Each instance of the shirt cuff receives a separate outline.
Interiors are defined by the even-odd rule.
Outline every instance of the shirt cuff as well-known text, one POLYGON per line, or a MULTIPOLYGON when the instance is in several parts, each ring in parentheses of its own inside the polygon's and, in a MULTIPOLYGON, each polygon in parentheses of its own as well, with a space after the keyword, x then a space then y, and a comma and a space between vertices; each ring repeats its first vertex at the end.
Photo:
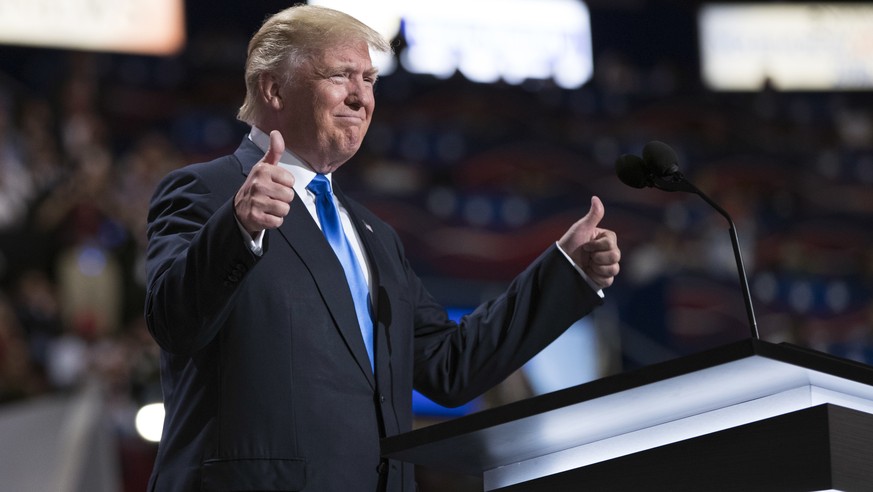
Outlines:
POLYGON ((573 267, 582 277, 589 286, 596 292, 599 297, 604 298, 605 296, 603 290, 588 277, 588 276, 572 259, 560 246, 556 241, 556 248, 560 251, 573 267))
POLYGON ((235 218, 236 222, 241 233, 243 240, 249 248, 253 254, 259 257, 263 255, 263 240, 265 231, 261 230, 252 237, 245 229, 236 217, 235 218))

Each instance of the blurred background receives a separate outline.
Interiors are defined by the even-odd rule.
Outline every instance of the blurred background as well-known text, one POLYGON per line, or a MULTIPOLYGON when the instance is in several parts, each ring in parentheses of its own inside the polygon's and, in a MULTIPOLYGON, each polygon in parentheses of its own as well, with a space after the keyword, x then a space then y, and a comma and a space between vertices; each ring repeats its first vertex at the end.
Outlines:
MULTIPOLYGON (((762 339, 788 342, 867 363, 873 362, 873 4, 817 2, 786 9, 784 4, 637 0, 444 1, 438 2, 330 2, 389 34, 398 56, 382 63, 375 118, 360 153, 336 176, 343 188, 397 228, 416 271, 455 317, 494 295, 588 209, 592 194, 601 197, 607 210, 603 226, 617 232, 623 253, 622 273, 606 292, 606 304, 506 382, 466 407, 445 410, 417 397, 416 412, 420 426, 748 338, 750 334, 726 222, 696 195, 628 188, 615 177, 614 161, 624 153, 640 155, 647 141, 661 140, 677 150, 681 172, 731 214, 737 227, 762 339)), ((248 39, 267 15, 291 5, 283 1, 175 0, 146 2, 0 0, 0 477, 0 491, 144 491, 157 445, 145 422, 160 399, 157 349, 143 321, 145 226, 148 202, 157 180, 174 168, 234 151, 248 129, 234 118, 244 95, 243 69, 248 39)), ((481 490, 478 479, 420 469, 422 491, 481 490)))

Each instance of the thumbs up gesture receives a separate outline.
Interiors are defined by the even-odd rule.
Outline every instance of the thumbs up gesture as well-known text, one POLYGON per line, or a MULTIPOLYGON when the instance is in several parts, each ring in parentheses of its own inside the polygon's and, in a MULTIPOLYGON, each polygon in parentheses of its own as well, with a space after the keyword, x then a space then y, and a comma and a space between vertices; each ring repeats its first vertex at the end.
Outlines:
POLYGON ((236 216, 243 228, 253 236, 264 230, 279 227, 283 222, 290 209, 290 202, 296 197, 293 189, 294 179, 290 172, 278 166, 279 161, 285 149, 284 139, 279 131, 274 130, 270 134, 269 148, 263 158, 254 166, 234 198, 234 209, 236 216))
POLYGON ((587 214, 571 226, 558 242, 560 247, 593 282, 602 288, 612 285, 615 276, 619 271, 619 262, 621 254, 617 244, 616 234, 612 231, 597 227, 604 216, 604 206, 598 197, 594 196, 591 201, 591 207, 587 214))

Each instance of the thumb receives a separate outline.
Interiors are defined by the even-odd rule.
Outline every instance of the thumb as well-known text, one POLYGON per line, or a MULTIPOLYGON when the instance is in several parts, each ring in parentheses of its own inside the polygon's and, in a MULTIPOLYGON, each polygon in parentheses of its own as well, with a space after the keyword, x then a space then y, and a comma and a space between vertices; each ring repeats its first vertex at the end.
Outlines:
POLYGON ((597 227, 604 215, 604 207, 600 199, 596 196, 592 196, 591 202, 591 206, 588 212, 580 221, 583 224, 593 229, 597 227))
POLYGON ((269 146, 263 160, 266 163, 272 165, 278 165, 281 157, 285 149, 285 145, 284 140, 281 134, 277 129, 270 132, 269 139, 269 146))

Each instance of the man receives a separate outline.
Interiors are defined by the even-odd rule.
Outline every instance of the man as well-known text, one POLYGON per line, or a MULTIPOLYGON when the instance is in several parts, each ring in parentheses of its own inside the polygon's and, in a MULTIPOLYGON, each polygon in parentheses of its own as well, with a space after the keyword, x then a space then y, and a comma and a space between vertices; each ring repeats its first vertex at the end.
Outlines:
POLYGON ((502 380, 602 301, 599 290, 610 285, 618 271, 619 251, 614 233, 598 228, 604 206, 593 197, 591 210, 511 284, 506 292, 457 324, 450 321, 410 268, 395 232, 385 223, 335 188, 330 196, 331 174, 357 152, 373 115, 375 73, 368 49, 391 51, 387 42, 371 29, 343 13, 311 6, 294 6, 269 18, 250 42, 246 72, 247 94, 239 116, 253 128, 234 154, 172 172, 158 185, 149 213, 147 322, 162 351, 162 381, 166 412, 164 432, 150 486, 153 491, 414 491, 412 466, 380 458, 379 438, 410 430, 412 386, 441 404, 463 404, 502 380))

